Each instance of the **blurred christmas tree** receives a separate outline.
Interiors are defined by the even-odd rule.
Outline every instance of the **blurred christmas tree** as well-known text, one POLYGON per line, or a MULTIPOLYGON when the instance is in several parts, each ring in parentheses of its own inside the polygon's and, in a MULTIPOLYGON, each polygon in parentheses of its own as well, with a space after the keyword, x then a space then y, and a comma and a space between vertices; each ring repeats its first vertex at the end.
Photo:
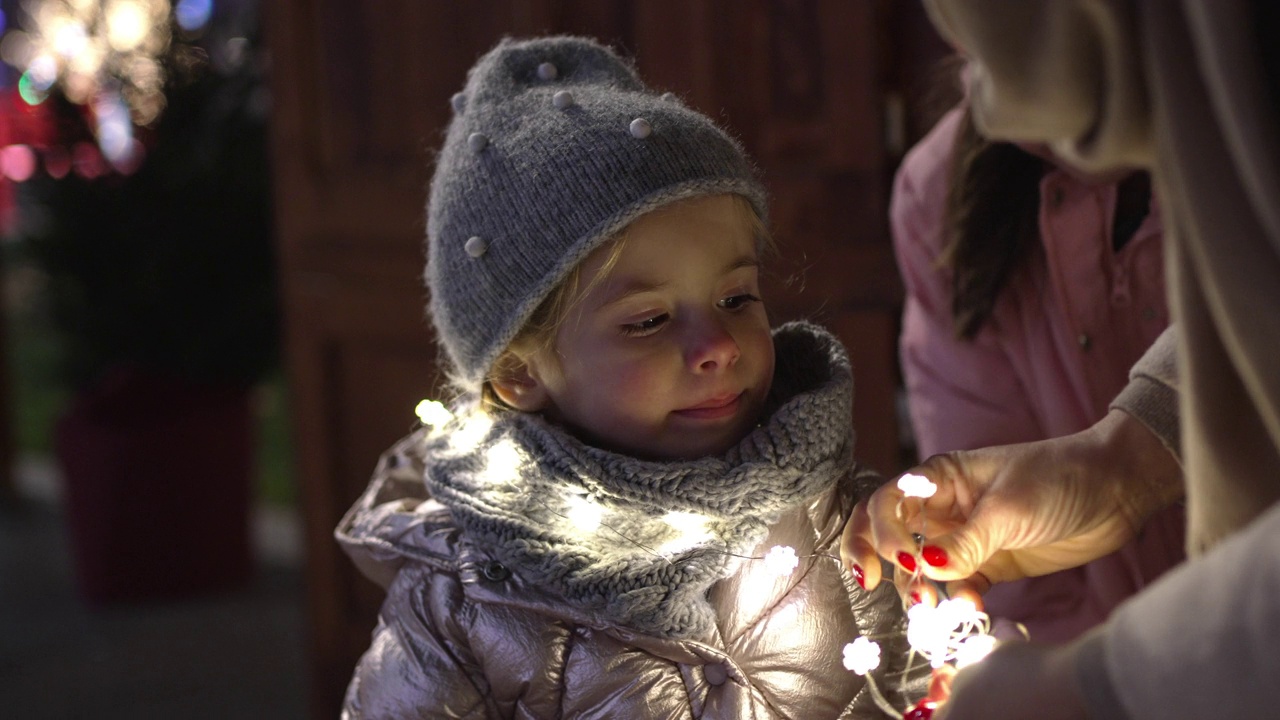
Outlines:
POLYGON ((169 0, 37 0, 26 5, 21 29, 5 34, 0 53, 21 72, 12 102, 29 138, 10 136, 0 154, 0 171, 18 184, 11 248, 42 271, 52 323, 61 338, 60 366, 76 395, 56 425, 54 448, 65 477, 66 508, 81 589, 94 602, 172 597, 226 589, 246 582, 252 565, 248 529, 254 461, 253 386, 277 366, 278 328, 266 135, 267 95, 256 40, 256 8, 252 2, 169 0))
MULTIPOLYGON (((41 67, 40 53, 28 62, 26 95, 39 99, 47 127, 43 145, 31 148, 37 162, 31 176, 17 186, 17 245, 47 276, 52 318, 63 339, 66 377, 77 387, 87 387, 115 369, 126 366, 201 381, 255 383, 275 366, 278 334, 266 135, 267 94, 246 13, 227 28, 211 27, 185 41, 180 31, 145 68, 143 79, 163 78, 153 96, 111 75, 88 99, 68 90, 78 86, 66 73, 32 72, 41 67), (135 102, 152 125, 137 128, 135 102)), ((137 12, 155 21, 155 11, 137 12)), ((117 0, 109 8, 130 4, 117 0)))

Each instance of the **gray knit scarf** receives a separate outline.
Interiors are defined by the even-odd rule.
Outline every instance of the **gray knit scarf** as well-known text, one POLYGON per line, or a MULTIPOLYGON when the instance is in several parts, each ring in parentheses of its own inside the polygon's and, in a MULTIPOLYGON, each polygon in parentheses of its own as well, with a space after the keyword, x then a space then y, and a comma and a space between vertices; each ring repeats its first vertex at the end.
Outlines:
POLYGON ((779 515, 829 489, 852 467, 852 376, 846 352, 837 339, 815 325, 792 322, 774 331, 777 360, 768 420, 722 455, 686 461, 646 461, 586 445, 536 414, 480 411, 473 398, 456 406, 454 419, 431 430, 426 439, 426 485, 432 496, 447 507, 472 544, 486 548, 525 583, 620 625, 663 637, 697 637, 713 628, 714 616, 706 597, 709 587, 735 570, 735 558, 753 550, 779 515))

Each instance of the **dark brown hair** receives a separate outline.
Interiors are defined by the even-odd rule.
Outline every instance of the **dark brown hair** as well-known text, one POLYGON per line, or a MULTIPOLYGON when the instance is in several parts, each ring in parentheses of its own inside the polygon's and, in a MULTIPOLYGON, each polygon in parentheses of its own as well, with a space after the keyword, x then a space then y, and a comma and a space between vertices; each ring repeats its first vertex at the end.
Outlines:
POLYGON ((947 243, 938 263, 953 272, 952 315, 956 337, 972 340, 991 317, 995 303, 1017 269, 1027 259, 1039 236, 1040 181, 1048 166, 1044 161, 1012 144, 988 140, 979 134, 967 110, 958 128, 943 219, 947 243))

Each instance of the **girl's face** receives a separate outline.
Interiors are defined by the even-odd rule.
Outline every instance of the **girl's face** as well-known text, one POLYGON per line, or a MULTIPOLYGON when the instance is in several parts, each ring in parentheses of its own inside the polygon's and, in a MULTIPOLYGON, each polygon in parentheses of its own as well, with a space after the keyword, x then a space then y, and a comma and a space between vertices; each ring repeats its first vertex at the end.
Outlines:
POLYGON ((612 268, 604 268, 614 248, 601 247, 584 260, 581 276, 586 293, 577 298, 555 337, 553 348, 527 359, 528 380, 542 393, 542 410, 585 439, 603 447, 650 459, 685 459, 720 453, 733 445, 758 423, 773 378, 774 356, 771 333, 760 293, 757 237, 746 204, 727 194, 676 203, 639 218, 624 231, 621 249, 612 268), (603 269, 607 274, 598 282, 592 282, 603 269))

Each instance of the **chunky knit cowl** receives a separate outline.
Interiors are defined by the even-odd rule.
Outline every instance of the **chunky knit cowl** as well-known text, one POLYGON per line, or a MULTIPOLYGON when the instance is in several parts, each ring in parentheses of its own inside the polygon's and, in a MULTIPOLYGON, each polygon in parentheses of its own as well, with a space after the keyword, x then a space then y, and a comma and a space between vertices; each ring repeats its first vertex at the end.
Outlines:
POLYGON ((773 331, 777 358, 767 420, 720 456, 684 461, 648 461, 589 446, 536 414, 483 410, 473 396, 455 404, 453 417, 432 428, 426 437, 426 484, 431 496, 448 508, 471 544, 485 548, 525 583, 624 626, 663 637, 695 637, 711 629, 715 618, 705 595, 714 583, 732 573, 742 557, 753 551, 782 512, 814 499, 852 469, 852 376, 847 354, 837 339, 816 325, 792 322, 773 331))

